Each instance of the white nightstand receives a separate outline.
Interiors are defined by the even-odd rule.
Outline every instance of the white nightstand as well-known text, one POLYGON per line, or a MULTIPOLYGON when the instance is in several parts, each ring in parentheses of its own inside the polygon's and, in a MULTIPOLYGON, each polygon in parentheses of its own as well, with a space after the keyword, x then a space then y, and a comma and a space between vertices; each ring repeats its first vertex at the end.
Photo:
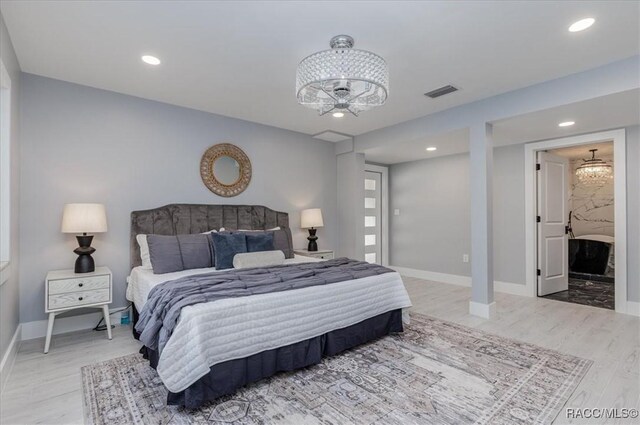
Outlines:
POLYGON ((108 305, 112 302, 112 273, 108 267, 96 267, 95 272, 78 274, 71 270, 50 271, 46 276, 45 291, 45 312, 49 314, 48 325, 44 353, 48 353, 54 324, 55 316, 66 311, 81 308, 100 308, 103 312, 107 331, 108 339, 112 339, 108 305))
POLYGON ((325 250, 311 251, 298 249, 293 251, 295 254, 303 256, 317 258, 327 260, 334 259, 334 250, 325 250))

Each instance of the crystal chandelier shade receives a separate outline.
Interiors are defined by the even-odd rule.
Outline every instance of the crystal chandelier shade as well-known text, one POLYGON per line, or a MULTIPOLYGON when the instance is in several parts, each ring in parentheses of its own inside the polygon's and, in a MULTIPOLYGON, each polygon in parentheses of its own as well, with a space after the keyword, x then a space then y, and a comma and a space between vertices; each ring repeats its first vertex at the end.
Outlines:
POLYGON ((333 37, 330 44, 331 49, 318 52, 311 55, 302 60, 298 66, 296 80, 296 93, 298 101, 301 105, 317 110, 321 116, 334 110, 342 112, 347 111, 357 116, 361 112, 384 104, 387 98, 389 90, 389 77, 387 65, 383 58, 373 53, 363 50, 353 49, 353 38, 345 35, 333 37))
POLYGON ((591 159, 584 160, 583 164, 576 169, 576 176, 581 183, 589 185, 601 185, 605 183, 613 177, 613 170, 611 165, 598 158, 595 158, 595 153, 598 149, 591 149, 592 155, 591 159))

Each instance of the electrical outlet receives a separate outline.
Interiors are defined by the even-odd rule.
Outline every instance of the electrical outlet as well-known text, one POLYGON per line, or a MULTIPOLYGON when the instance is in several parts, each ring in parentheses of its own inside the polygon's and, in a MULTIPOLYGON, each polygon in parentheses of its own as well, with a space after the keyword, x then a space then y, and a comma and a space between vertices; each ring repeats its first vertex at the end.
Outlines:
POLYGON ((467 254, 463 254, 463 261, 464 263, 468 263, 469 261, 469 255, 467 254))
POLYGON ((394 214, 395 216, 399 216, 400 214, 400 209, 394 209, 394 214))

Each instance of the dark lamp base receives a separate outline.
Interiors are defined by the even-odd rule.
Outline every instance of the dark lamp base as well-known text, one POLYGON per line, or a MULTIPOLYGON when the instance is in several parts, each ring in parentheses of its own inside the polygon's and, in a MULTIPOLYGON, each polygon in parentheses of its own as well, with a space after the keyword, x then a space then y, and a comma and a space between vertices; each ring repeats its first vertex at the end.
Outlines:
POLYGON ((318 238, 316 234, 317 229, 311 228, 308 229, 309 235, 307 239, 309 240, 308 249, 309 253, 310 252, 318 251, 318 247, 317 242, 316 242, 318 238))
POLYGON ((94 260, 90 255, 95 252, 95 248, 91 247, 92 235, 83 235, 81 236, 76 236, 79 245, 80 246, 73 251, 78 255, 78 257, 75 263, 74 272, 77 273, 89 273, 95 271, 95 265, 94 260))

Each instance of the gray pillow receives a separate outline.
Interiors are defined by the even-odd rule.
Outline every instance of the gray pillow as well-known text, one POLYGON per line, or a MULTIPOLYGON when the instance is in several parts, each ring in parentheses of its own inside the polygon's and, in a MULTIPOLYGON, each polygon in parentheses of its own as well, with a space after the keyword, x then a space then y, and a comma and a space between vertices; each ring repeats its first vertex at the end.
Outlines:
POLYGON ((274 249, 279 250, 283 252, 286 258, 293 258, 294 255, 291 230, 287 227, 278 230, 274 230, 273 233, 274 249))
POLYGON ((209 235, 197 234, 190 234, 188 235, 165 236, 163 235, 147 235, 147 240, 149 247, 150 258, 154 274, 161 274, 191 269, 212 267, 212 258, 209 240, 209 235))
POLYGON ((191 234, 187 235, 176 235, 180 248, 184 270, 212 267, 212 259, 211 248, 209 240, 209 235, 203 234, 191 234))
POLYGON ((180 271, 184 270, 180 248, 177 237, 175 236, 153 235, 147 235, 150 258, 154 274, 160 274, 180 271))

